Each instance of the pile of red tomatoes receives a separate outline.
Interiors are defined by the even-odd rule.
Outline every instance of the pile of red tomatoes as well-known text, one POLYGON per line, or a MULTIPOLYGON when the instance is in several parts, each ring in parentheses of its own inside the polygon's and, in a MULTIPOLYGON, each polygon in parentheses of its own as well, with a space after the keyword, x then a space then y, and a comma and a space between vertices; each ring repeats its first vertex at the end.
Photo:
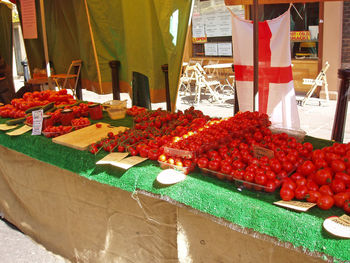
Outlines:
POLYGON ((316 203, 319 208, 327 210, 334 206, 342 208, 348 213, 350 213, 350 144, 343 144, 335 143, 331 146, 322 149, 318 149, 312 152, 310 158, 301 165, 291 177, 284 180, 280 193, 283 200, 290 200, 294 199, 301 200, 306 200, 310 202, 316 203))
POLYGON ((0 117, 5 118, 18 118, 25 117, 26 113, 25 111, 31 108, 38 106, 43 106, 55 101, 55 106, 70 104, 74 104, 76 101, 71 94, 67 94, 67 90, 63 89, 58 91, 48 90, 43 91, 39 92, 38 91, 32 92, 26 92, 23 96, 23 98, 17 98, 12 100, 10 104, 0 107, 0 117))

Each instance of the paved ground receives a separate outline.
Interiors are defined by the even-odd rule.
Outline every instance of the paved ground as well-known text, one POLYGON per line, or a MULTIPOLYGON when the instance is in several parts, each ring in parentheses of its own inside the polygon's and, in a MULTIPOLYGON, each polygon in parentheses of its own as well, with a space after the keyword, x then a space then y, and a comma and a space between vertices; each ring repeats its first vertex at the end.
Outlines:
MULTIPOLYGON (((13 226, 0 219, 0 262, 15 263, 33 262, 37 263, 54 263, 69 262, 69 261, 48 251, 42 246, 38 244, 29 237, 21 233, 13 226)), ((331 101, 327 104, 323 103, 321 105, 316 101, 311 101, 303 107, 298 106, 302 129, 306 131, 308 135, 320 138, 331 139, 331 134, 336 105, 336 101, 331 101)), ((210 102, 204 97, 200 104, 194 106, 210 116, 215 116, 219 117, 230 116, 233 114, 233 99, 229 97, 225 98, 222 102, 218 103, 210 102)), ((83 95, 84 100, 99 102, 107 101, 112 99, 112 95, 98 95, 84 90, 83 95)), ((193 97, 189 96, 183 96, 178 99, 178 109, 184 110, 193 104, 193 97)), ((344 142, 350 142, 350 123, 346 123, 346 130, 344 138, 344 142)), ((129 108, 131 104, 130 97, 126 94, 122 94, 120 99, 127 99, 129 108)), ((15 80, 17 90, 23 85, 23 80, 15 80)), ((151 105, 153 109, 160 107, 165 109, 165 103, 151 105)))

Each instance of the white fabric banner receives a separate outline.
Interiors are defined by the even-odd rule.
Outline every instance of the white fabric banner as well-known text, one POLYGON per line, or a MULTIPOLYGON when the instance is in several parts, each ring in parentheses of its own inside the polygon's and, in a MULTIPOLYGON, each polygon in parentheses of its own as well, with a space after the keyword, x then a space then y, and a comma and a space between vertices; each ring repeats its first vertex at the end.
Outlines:
MULTIPOLYGON (((300 129, 300 123, 297 106, 293 82, 291 63, 290 44, 290 8, 285 13, 275 19, 259 22, 259 90, 258 94, 259 100, 259 111, 268 114, 273 125, 289 128, 300 129)), ((234 60, 236 80, 236 84, 240 111, 253 111, 253 81, 254 75, 253 52, 253 25, 252 21, 244 20, 232 13, 232 32, 234 48, 234 60)))

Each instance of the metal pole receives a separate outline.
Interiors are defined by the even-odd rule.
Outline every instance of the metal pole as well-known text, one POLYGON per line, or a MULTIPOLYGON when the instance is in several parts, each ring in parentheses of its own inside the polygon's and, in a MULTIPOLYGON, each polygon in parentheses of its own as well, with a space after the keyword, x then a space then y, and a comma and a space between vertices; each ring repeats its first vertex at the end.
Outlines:
POLYGON ((120 88, 119 77, 119 73, 120 61, 115 60, 109 62, 109 65, 111 69, 112 77, 112 84, 113 100, 120 100, 120 88))
POLYGON ((258 0, 253 0, 253 47, 254 67, 254 82, 253 105, 253 109, 254 111, 258 111, 258 76, 259 56, 259 33, 258 24, 259 20, 258 15, 259 8, 258 4, 258 0))
POLYGON ((339 69, 338 72, 338 76, 341 80, 340 86, 339 90, 337 103, 332 132, 332 140, 339 142, 343 142, 344 136, 345 127, 347 111, 349 94, 348 95, 350 80, 350 69, 339 69))
POLYGON ((46 31, 45 15, 44 6, 44 1, 42 0, 40 0, 40 12, 41 16, 42 32, 43 40, 44 52, 46 67, 46 69, 48 80, 49 89, 52 89, 51 76, 51 72, 49 59, 48 52, 47 38, 46 31))

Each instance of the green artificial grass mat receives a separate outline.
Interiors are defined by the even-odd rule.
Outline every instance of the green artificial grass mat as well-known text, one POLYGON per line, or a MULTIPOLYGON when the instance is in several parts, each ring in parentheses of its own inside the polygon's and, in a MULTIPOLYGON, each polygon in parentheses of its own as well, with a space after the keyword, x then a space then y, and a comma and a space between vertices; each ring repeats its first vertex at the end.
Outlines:
MULTIPOLYGON (((32 157, 78 174, 86 178, 131 192, 138 190, 143 190, 157 195, 169 197, 178 202, 208 214, 221 218, 245 228, 252 229, 260 233, 275 237, 280 241, 289 242, 305 251, 314 252, 320 252, 339 260, 350 260, 350 240, 342 239, 331 236, 322 228, 323 221, 328 217, 335 215, 339 216, 345 213, 342 209, 334 208, 327 211, 323 211, 315 207, 304 213, 296 212, 275 206, 273 202, 280 200, 278 192, 272 194, 245 189, 241 191, 231 182, 220 181, 209 176, 204 176, 197 171, 188 175, 186 180, 177 184, 166 187, 157 184, 156 177, 161 170, 157 162, 148 160, 126 171, 107 165, 95 166, 96 162, 108 154, 102 150, 96 156, 86 151, 77 150, 53 143, 47 138, 43 136, 32 136, 30 132, 13 138, 0 131, 0 144, 4 146, 32 157)), ((132 118, 128 117, 124 119, 112 121, 106 114, 102 121, 117 126, 132 126, 132 118)), ((324 140, 306 136, 305 141, 311 142, 315 148, 321 148, 332 144, 331 141, 324 140)), ((4 123, 6 119, 0 119, 0 123, 4 123)))

